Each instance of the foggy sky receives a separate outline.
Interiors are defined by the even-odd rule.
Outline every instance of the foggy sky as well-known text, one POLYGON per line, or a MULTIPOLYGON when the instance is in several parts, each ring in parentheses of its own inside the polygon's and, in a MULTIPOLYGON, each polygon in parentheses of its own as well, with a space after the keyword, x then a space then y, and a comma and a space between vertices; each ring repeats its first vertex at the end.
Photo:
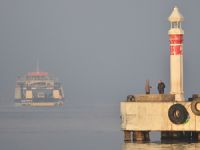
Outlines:
POLYGON ((112 0, 0 0, 0 61, 0 95, 1 105, 8 101, 12 102, 14 98, 15 81, 17 76, 36 70, 36 62, 39 58, 41 71, 46 71, 55 76, 63 83, 66 99, 71 103, 117 103, 129 94, 138 93, 144 93, 144 88, 145 80, 149 79, 152 86, 153 86, 152 93, 156 93, 157 80, 161 79, 165 82, 167 87, 166 91, 169 92, 169 44, 168 35, 169 23, 167 19, 175 5, 178 6, 185 19, 182 26, 185 32, 184 43, 184 85, 185 97, 187 98, 194 93, 200 93, 200 61, 199 57, 200 53, 199 47, 200 23, 199 13, 200 15, 200 1, 195 0, 112 0))

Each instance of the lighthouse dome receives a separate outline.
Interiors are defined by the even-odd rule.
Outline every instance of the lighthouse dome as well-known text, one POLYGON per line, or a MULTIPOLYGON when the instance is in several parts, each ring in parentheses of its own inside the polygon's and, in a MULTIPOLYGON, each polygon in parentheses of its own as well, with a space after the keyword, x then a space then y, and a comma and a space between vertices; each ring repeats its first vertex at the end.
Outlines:
POLYGON ((168 18, 169 21, 172 22, 177 22, 184 21, 184 17, 182 15, 179 11, 178 7, 176 6, 175 6, 171 14, 168 18))

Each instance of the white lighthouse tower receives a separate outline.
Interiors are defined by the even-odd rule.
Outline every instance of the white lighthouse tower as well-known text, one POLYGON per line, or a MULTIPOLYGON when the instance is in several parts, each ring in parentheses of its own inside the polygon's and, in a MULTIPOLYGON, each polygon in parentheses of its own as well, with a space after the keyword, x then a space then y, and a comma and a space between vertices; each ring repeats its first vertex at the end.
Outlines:
POLYGON ((184 19, 179 11, 180 10, 176 7, 175 6, 171 14, 168 19, 171 25, 169 32, 168 30, 170 45, 170 87, 170 92, 171 94, 175 94, 175 100, 178 101, 184 101, 183 81, 183 38, 184 32, 181 26, 181 23, 184 19))

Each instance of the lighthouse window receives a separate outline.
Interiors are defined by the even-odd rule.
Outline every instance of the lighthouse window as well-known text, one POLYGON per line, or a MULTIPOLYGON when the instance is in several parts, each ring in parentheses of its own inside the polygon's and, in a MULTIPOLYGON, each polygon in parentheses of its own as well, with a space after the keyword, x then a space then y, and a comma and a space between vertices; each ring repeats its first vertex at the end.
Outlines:
POLYGON ((180 28, 181 26, 180 27, 180 22, 172 22, 172 28, 180 28))
POLYGON ((172 28, 177 28, 178 26, 177 22, 173 22, 172 24, 172 28))

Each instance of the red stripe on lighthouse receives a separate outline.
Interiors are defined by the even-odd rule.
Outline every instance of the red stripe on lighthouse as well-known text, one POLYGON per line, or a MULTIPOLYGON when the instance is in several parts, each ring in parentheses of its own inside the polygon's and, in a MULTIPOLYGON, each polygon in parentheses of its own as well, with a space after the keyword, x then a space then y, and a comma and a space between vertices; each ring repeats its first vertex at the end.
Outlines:
POLYGON ((182 45, 171 45, 170 48, 170 55, 182 55, 183 53, 182 49, 182 45))
POLYGON ((183 49, 182 45, 183 41, 183 34, 171 34, 170 36, 169 34, 170 48, 170 55, 182 55, 183 53, 183 49))
POLYGON ((183 42, 183 35, 181 34, 171 34, 173 35, 169 35, 169 40, 170 38, 169 42, 170 40, 170 44, 182 44, 183 42))

